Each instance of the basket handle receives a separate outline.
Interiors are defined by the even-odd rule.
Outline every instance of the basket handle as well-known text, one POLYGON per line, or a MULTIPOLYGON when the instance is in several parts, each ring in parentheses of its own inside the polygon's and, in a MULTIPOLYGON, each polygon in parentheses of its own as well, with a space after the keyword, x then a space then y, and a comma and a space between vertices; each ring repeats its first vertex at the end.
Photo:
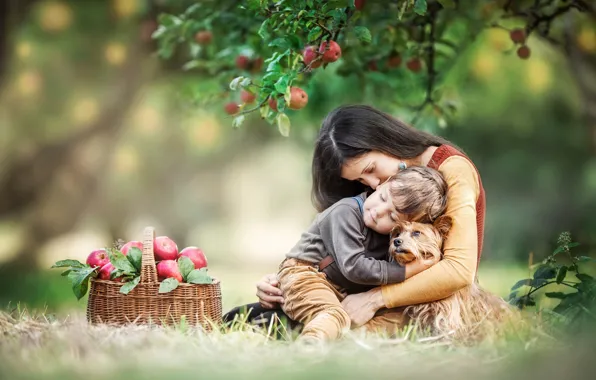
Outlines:
POLYGON ((152 227, 146 227, 144 231, 143 242, 142 262, 141 271, 141 283, 154 283, 158 282, 155 259, 154 257, 153 244, 155 236, 155 229, 152 227))

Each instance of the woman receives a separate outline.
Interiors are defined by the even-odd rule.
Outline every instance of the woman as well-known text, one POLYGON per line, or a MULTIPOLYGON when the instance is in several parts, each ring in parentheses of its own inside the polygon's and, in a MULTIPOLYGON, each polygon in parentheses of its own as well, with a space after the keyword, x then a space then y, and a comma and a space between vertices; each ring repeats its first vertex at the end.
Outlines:
MULTIPOLYGON (((485 205, 484 192, 479 174, 471 161, 445 139, 417 130, 394 118, 372 107, 360 105, 340 107, 331 112, 324 121, 316 143, 312 167, 313 183, 312 194, 314 204, 320 212, 342 198, 356 195, 367 188, 374 189, 401 168, 416 165, 426 166, 439 170, 446 179, 448 186, 447 215, 451 215, 454 222, 443 248, 444 258, 431 268, 401 283, 377 287, 365 292, 349 295, 342 304, 352 319, 352 327, 360 326, 372 320, 376 313, 381 310, 434 301, 445 298, 474 281, 482 247, 483 237, 485 205)), ((265 276, 256 286, 261 309, 275 309, 284 298, 277 286, 275 274, 265 276)), ((227 318, 232 318, 237 309, 228 314, 227 318)), ((394 318, 395 323, 400 323, 402 318, 394 318)), ((378 313, 387 315, 387 309, 378 313)))

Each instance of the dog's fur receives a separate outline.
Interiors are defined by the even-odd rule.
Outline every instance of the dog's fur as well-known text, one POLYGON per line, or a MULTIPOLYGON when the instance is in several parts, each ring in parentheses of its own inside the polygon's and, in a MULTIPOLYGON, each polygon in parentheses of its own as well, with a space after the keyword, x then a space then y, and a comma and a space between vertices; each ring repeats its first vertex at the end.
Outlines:
MULTIPOLYGON (((513 315, 514 311, 503 299, 484 290, 475 282, 471 285, 463 288, 447 298, 429 303, 410 306, 404 310, 405 315, 415 324, 423 329, 427 329, 434 335, 441 335, 462 340, 475 340, 482 339, 494 334, 499 330, 499 326, 513 315)), ((404 265, 415 260, 442 259, 442 244, 452 225, 452 220, 450 216, 442 215, 432 224, 405 222, 399 224, 392 230, 390 244, 390 254, 399 264, 404 265)))

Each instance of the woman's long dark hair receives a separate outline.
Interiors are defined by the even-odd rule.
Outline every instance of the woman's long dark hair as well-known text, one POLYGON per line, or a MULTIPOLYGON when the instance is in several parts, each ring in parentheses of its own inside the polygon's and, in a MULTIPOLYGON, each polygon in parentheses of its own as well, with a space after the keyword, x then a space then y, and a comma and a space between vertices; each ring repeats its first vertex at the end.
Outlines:
POLYGON ((443 144, 454 145, 440 137, 418 130, 391 116, 372 107, 364 105, 349 105, 339 107, 329 113, 324 120, 315 145, 312 167, 313 184, 312 191, 312 199, 317 210, 322 211, 344 197, 354 196, 368 188, 357 181, 349 181, 341 178, 342 165, 348 160, 354 158, 371 151, 378 151, 402 159, 408 159, 420 156, 429 146, 439 146, 443 144))

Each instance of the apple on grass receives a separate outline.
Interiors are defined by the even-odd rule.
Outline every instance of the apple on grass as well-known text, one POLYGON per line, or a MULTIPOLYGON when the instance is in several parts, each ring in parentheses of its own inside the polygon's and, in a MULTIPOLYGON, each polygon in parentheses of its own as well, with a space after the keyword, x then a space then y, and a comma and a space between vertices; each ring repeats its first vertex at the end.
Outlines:
POLYGON ((207 259, 204 253, 201 249, 197 247, 192 246, 183 249, 179 254, 179 258, 185 256, 189 258, 193 262, 195 269, 199 269, 207 267, 207 259))
POLYGON ((169 278, 175 278, 179 282, 183 282, 183 279, 178 267, 178 263, 174 260, 162 260, 157 265, 157 273, 160 281, 169 278))
POLYGON ((178 248, 176 244, 173 240, 166 236, 159 236, 154 239, 154 254, 155 260, 159 261, 166 260, 176 260, 178 256, 178 248))
POLYGON ((86 263, 90 266, 94 268, 97 267, 102 267, 106 264, 110 262, 108 254, 105 249, 99 249, 91 252, 88 257, 86 261, 86 263))

